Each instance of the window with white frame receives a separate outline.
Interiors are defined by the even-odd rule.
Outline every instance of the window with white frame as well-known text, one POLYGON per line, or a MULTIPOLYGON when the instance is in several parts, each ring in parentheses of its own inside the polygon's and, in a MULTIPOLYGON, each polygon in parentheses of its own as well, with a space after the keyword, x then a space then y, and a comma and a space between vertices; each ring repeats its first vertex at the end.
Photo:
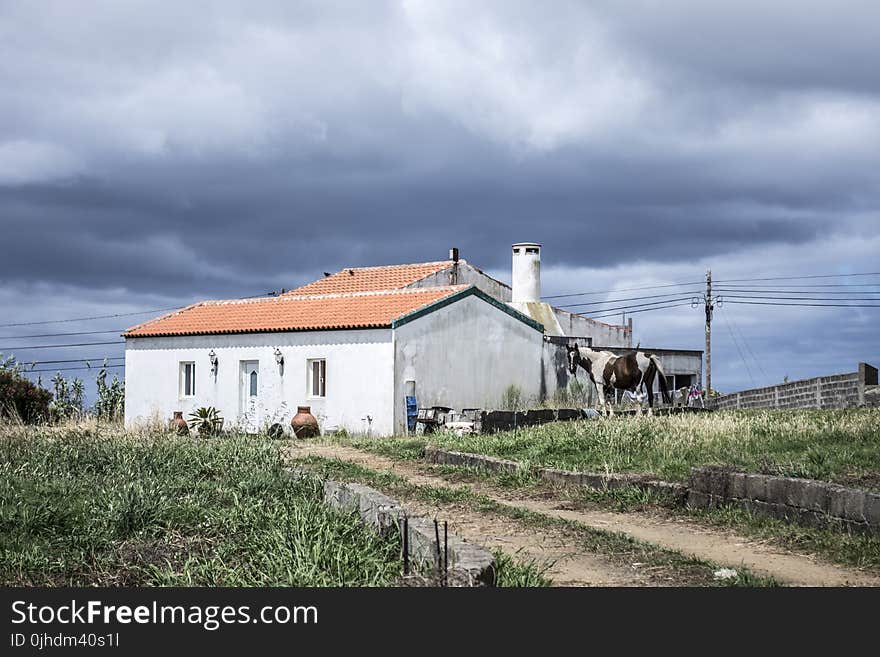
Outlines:
POLYGON ((326 359, 310 359, 307 361, 308 395, 311 397, 326 397, 326 359))
POLYGON ((195 397, 195 362, 180 362, 179 369, 179 394, 180 398, 195 397))

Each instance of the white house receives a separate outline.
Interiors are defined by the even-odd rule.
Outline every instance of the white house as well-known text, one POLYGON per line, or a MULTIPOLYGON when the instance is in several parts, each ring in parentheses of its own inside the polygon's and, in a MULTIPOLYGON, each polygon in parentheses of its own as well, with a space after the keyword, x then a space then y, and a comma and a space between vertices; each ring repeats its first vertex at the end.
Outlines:
POLYGON ((513 288, 491 277, 451 252, 449 261, 346 269, 275 297, 200 302, 126 330, 126 425, 169 419, 176 410, 187 414, 199 406, 215 406, 229 423, 254 431, 277 422, 287 426, 300 405, 309 406, 325 431, 338 428, 381 435, 404 431, 406 424, 406 396, 415 396, 419 406, 497 408, 507 387, 516 385, 526 398, 540 399, 569 384, 563 348, 569 338, 608 347, 630 347, 633 327, 604 324, 540 302, 540 244, 522 243, 512 246, 513 288))

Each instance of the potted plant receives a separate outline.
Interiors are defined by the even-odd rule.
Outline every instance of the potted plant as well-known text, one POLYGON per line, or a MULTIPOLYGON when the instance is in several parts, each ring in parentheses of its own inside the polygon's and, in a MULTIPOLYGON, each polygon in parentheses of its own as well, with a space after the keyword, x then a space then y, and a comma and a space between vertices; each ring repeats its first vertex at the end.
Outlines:
POLYGON ((222 429, 224 420, 221 416, 218 410, 214 407, 201 407, 194 410, 190 415, 189 424, 191 428, 196 430, 200 436, 206 437, 219 435, 222 429))

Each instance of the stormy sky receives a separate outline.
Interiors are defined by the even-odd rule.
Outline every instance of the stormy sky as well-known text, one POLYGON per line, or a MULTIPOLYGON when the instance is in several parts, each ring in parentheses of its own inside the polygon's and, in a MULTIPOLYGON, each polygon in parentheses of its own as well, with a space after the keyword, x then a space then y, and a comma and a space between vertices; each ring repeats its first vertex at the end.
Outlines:
MULTIPOLYGON (((719 280, 880 272, 880 40, 877 2, 511 2, 45 2, 0 4, 0 325, 0 352, 40 361, 123 355, 119 344, 27 350, 22 346, 118 340, 114 333, 14 339, 21 336, 123 329, 151 315, 48 324, 19 324, 174 307, 200 299, 248 296, 297 285, 342 267, 444 259, 450 246, 458 246, 464 258, 509 282, 510 243, 523 240, 543 242, 544 295, 612 290, 701 281, 708 267, 719 280)), ((716 314, 713 383, 727 391, 831 372, 852 371, 860 359, 880 365, 877 331, 880 309, 726 304, 716 314)), ((637 341, 659 347, 703 348, 702 314, 687 305, 634 315, 637 341)), ((786 281, 839 285, 815 289, 880 297, 880 275, 786 281)), ((565 299, 573 304, 652 293, 622 292, 565 299)))

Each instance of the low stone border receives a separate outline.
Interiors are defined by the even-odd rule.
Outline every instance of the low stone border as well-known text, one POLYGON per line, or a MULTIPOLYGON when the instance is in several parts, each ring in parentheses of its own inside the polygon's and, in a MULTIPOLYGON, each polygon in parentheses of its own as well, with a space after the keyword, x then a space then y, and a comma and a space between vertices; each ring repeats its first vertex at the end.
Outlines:
MULTIPOLYGON (((364 523, 370 526, 383 535, 401 531, 407 519, 409 555, 416 569, 428 569, 438 572, 442 565, 438 560, 444 546, 438 545, 434 521, 423 517, 411 516, 399 502, 372 488, 362 484, 325 480, 324 485, 324 502, 334 508, 357 512, 364 523)), ((492 553, 453 534, 448 534, 446 543, 449 566, 447 570, 447 583, 458 586, 494 586, 496 571, 495 559, 492 553)), ((290 469, 290 474, 295 477, 302 477, 306 472, 300 469, 290 469)))
POLYGON ((688 494, 688 487, 682 484, 660 480, 636 474, 605 474, 581 472, 576 472, 547 468, 537 469, 537 475, 544 479, 561 485, 578 486, 599 490, 609 490, 633 487, 658 495, 670 497, 679 504, 683 504, 688 494))
POLYGON ((722 504, 733 504, 750 511, 811 526, 841 528, 857 532, 880 532, 880 494, 814 480, 745 473, 718 467, 692 468, 687 503, 692 508, 712 508, 722 504))
POLYGON ((643 475, 631 474, 615 474, 576 472, 550 468, 527 468, 519 462, 476 454, 451 451, 429 446, 425 448, 424 458, 431 463, 479 468, 495 472, 509 473, 524 472, 532 472, 541 478, 556 484, 583 487, 599 490, 617 489, 627 487, 635 487, 652 493, 671 497, 679 503, 684 504, 688 489, 682 484, 657 480, 643 475))

